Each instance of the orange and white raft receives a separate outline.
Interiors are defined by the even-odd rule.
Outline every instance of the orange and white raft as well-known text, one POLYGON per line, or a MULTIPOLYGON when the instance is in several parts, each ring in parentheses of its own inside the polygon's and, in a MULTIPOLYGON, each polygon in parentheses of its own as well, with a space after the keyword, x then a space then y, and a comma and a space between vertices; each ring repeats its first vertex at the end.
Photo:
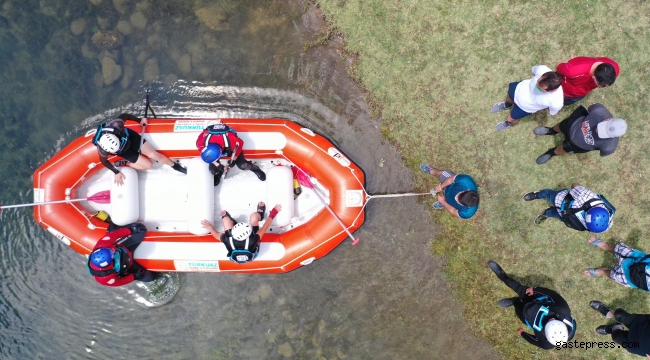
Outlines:
MULTIPOLYGON (((39 168, 34 175, 34 198, 37 203, 86 197, 110 189, 110 204, 100 204, 88 201, 35 206, 34 213, 36 221, 79 254, 88 255, 108 225, 89 214, 99 210, 106 211, 117 225, 138 222, 144 223, 149 231, 133 256, 143 266, 153 271, 279 273, 296 269, 326 255, 347 237, 346 232, 313 192, 317 191, 351 233, 364 223, 364 210, 367 199, 363 171, 325 138, 290 121, 274 119, 149 119, 144 138, 156 150, 187 167, 187 176, 159 163, 146 171, 137 171, 128 167, 120 168, 126 178, 124 186, 117 186, 113 180, 114 174, 100 164, 96 148, 91 142, 95 129, 75 140, 39 168), (258 257, 252 262, 242 265, 229 261, 225 246, 200 225, 200 221, 207 218, 218 231, 223 231, 220 214, 225 209, 239 222, 246 222, 260 201, 266 202, 267 212, 264 221, 268 221, 268 212, 276 204, 282 204, 282 211, 276 216, 261 243, 258 257), (209 125, 220 122, 231 126, 244 141, 244 156, 256 163, 268 176, 263 183, 251 172, 232 168, 218 186, 213 186, 213 177, 199 155, 194 143, 201 131, 209 125), (294 199, 294 173, 291 168, 297 165, 312 175, 313 189, 302 187, 302 193, 294 199)), ((140 125, 127 123, 127 127, 140 133, 140 125)), ((229 159, 221 158, 223 165, 229 159)))

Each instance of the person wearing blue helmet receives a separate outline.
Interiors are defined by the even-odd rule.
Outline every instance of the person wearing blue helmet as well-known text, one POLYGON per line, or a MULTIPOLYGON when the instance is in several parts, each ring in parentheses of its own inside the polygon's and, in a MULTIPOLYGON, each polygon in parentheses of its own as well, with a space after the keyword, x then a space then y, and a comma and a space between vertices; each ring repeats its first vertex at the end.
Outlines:
POLYGON ((584 275, 590 277, 607 276, 614 281, 626 287, 635 288, 649 292, 650 278, 650 256, 645 252, 633 248, 622 242, 618 243, 613 247, 598 237, 593 236, 588 239, 588 243, 603 250, 615 254, 618 263, 610 269, 605 267, 601 268, 589 268, 584 271, 584 275))
POLYGON ((613 225, 613 218, 616 208, 602 195, 594 192, 577 183, 573 183, 571 189, 552 190, 548 189, 526 193, 523 197, 525 201, 530 201, 540 199, 545 199, 553 205, 544 210, 534 221, 537 226, 550 217, 559 219, 568 227, 580 231, 589 231, 595 233, 601 233, 606 231, 613 225))
POLYGON ((117 226, 108 220, 109 226, 106 234, 97 242, 88 258, 87 266, 90 274, 94 276, 95 280, 99 283, 106 286, 122 286, 137 280, 144 282, 149 282, 158 278, 160 274, 149 271, 135 261, 133 253, 143 240, 147 230, 143 224, 135 223, 125 226, 117 226))

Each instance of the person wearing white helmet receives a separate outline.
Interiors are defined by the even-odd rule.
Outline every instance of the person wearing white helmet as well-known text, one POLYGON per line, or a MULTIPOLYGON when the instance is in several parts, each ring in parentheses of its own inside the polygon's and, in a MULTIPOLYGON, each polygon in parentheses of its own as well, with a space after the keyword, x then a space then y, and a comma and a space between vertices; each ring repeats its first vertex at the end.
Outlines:
POLYGON ((281 211, 282 206, 278 204, 271 210, 268 216, 269 218, 260 229, 259 224, 264 218, 266 207, 264 202, 260 202, 257 207, 257 211, 251 214, 249 219, 249 223, 237 223, 226 210, 222 211, 221 214, 224 230, 222 233, 218 232, 208 220, 202 220, 202 226, 210 231, 212 235, 223 243, 228 251, 227 255, 230 260, 239 264, 244 264, 253 261, 257 256, 259 252, 259 245, 263 237, 270 226, 274 217, 281 211))
POLYGON ((121 114, 115 119, 99 125, 96 133, 91 142, 96 145, 101 163, 107 168, 115 173, 115 181, 118 185, 122 185, 125 177, 114 164, 107 160, 110 155, 117 155, 125 159, 115 163, 128 166, 137 170, 148 170, 153 166, 152 159, 169 166, 175 170, 185 174, 188 173, 186 169, 166 156, 157 152, 146 140, 141 141, 141 135, 134 131, 130 130, 124 127, 126 121, 134 121, 144 126, 148 123, 146 118, 139 118, 129 114, 121 114), (142 148, 139 147, 142 141, 142 148))
POLYGON ((517 293, 518 297, 502 299, 498 301, 498 305, 502 307, 513 306, 517 316, 534 334, 528 334, 522 327, 517 330, 518 335, 531 344, 546 350, 557 349, 569 341, 574 337, 577 325, 571 314, 568 303, 555 291, 541 287, 527 287, 508 276, 498 263, 490 260, 487 264, 500 280, 517 293))

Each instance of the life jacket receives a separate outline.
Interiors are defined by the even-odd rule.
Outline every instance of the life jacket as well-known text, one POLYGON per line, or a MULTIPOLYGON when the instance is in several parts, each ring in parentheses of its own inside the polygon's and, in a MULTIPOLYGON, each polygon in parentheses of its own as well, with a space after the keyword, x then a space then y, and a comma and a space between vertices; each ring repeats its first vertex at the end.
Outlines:
POLYGON ((557 206, 564 224, 568 227, 580 231, 587 231, 586 224, 585 215, 588 210, 595 206, 604 205, 610 214, 610 220, 614 216, 616 209, 603 195, 597 194, 598 199, 591 199, 583 204, 583 206, 579 208, 573 208, 571 207, 575 200, 569 191, 563 200, 559 209, 557 206))
POLYGON ((650 255, 647 255, 640 251, 636 250, 629 257, 625 257, 626 259, 632 259, 633 263, 628 266, 623 266, 624 275, 626 276, 628 283, 631 287, 647 291, 649 291, 648 280, 648 276, 650 276, 650 255))
POLYGON ((253 252, 248 249, 250 242, 250 236, 246 240, 243 249, 235 245, 234 240, 232 236, 228 236, 228 241, 224 242, 225 245, 230 255, 229 259, 234 262, 240 264, 244 264, 252 261, 256 258, 259 253, 259 242, 253 252))
POLYGON ((88 270, 91 275, 99 277, 105 277, 115 273, 119 277, 126 276, 128 273, 128 269, 131 263, 131 256, 130 252, 125 246, 118 245, 113 249, 114 253, 113 267, 103 270, 93 269, 89 256, 87 263, 88 270))
POLYGON ((554 303, 553 299, 548 295, 542 294, 532 301, 533 304, 542 304, 537 311, 533 324, 530 324, 528 320, 524 319, 527 326, 533 331, 542 332, 545 325, 548 321, 544 321, 547 319, 554 318, 563 322, 568 327, 569 333, 569 339, 571 339, 576 329, 576 321, 571 317, 568 318, 550 309, 550 308, 554 303))
POLYGON ((225 124, 214 124, 207 127, 204 131, 207 131, 207 135, 204 140, 204 146, 207 147, 211 140, 213 136, 221 136, 223 141, 222 152, 222 156, 228 156, 232 155, 233 147, 228 137, 228 133, 231 133, 237 136, 237 132, 225 124))
POLYGON ((97 146, 99 146, 99 141, 100 137, 104 134, 113 134, 117 136, 120 142, 120 146, 115 154, 120 154, 129 144, 129 130, 125 128, 121 129, 110 126, 107 126, 104 122, 98 126, 95 136, 92 138, 92 143, 97 146))

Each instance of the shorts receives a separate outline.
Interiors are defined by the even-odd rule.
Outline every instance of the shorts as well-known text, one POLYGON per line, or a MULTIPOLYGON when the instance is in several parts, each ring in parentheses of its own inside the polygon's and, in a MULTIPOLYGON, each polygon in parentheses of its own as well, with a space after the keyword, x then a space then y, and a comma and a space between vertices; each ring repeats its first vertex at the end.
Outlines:
POLYGON ((627 257, 636 250, 621 242, 616 245, 614 249, 614 253, 619 263, 611 269, 610 274, 610 278, 616 282, 622 285, 627 287, 631 287, 628 282, 623 270, 622 265, 625 260, 627 260, 627 257))
POLYGON ((562 145, 563 149, 567 152, 578 153, 586 153, 590 151, 578 147, 573 144, 569 139, 569 133, 571 128, 575 122, 581 120, 582 117, 588 115, 588 111, 583 107, 579 106, 569 117, 560 122, 559 127, 561 133, 565 136, 565 140, 562 145))
MULTIPOLYGON (((116 154, 119 156, 132 163, 136 163, 140 155, 139 150, 140 152, 140 146, 141 136, 136 131, 128 130, 129 147, 125 149, 122 153, 116 154)), ((146 141, 145 139, 143 145, 146 141)))
POLYGON ((445 181, 447 179, 456 175, 452 172, 448 170, 445 170, 441 172, 443 173, 439 176, 439 179, 441 183, 445 181))
POLYGON ((562 105, 566 106, 571 105, 584 99, 585 97, 586 96, 581 96, 583 97, 569 98, 565 97, 564 100, 564 104, 562 105))
MULTIPOLYGON (((530 115, 532 114, 527 112, 526 112, 520 108, 519 108, 517 104, 515 103, 511 108, 510 117, 515 120, 518 120, 530 115)), ((517 85, 521 82, 514 82, 509 84, 508 92, 508 96, 514 101, 515 92, 517 85)))

